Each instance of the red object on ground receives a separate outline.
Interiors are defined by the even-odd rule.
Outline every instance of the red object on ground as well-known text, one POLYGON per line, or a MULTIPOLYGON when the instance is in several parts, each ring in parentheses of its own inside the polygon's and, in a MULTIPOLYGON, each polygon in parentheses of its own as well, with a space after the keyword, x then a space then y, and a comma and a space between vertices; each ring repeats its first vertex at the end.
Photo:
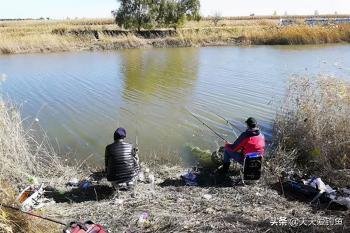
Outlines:
POLYGON ((63 232, 66 233, 104 233, 108 233, 108 231, 102 226, 98 224, 94 224, 93 222, 89 221, 88 221, 84 223, 74 222, 70 223, 70 226, 63 232))

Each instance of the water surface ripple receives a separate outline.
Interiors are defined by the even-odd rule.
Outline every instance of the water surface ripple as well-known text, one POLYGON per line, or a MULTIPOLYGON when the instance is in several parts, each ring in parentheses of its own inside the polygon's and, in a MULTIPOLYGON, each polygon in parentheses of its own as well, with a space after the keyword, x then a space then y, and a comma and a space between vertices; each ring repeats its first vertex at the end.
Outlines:
POLYGON ((265 134, 270 137, 272 122, 280 100, 284 94, 288 78, 294 75, 305 75, 312 76, 320 74, 332 75, 341 78, 348 78, 350 71, 350 46, 345 45, 323 47, 315 46, 274 46, 207 48, 143 49, 106 52, 91 52, 0 56, 0 74, 7 74, 8 80, 0 87, 15 102, 22 105, 21 109, 25 117, 38 118, 41 125, 56 144, 59 144, 60 151, 73 151, 77 156, 84 158, 90 154, 94 154, 94 160, 102 163, 105 145, 111 142, 114 129, 121 125, 127 129, 129 141, 134 141, 137 134, 141 150, 145 155, 154 152, 161 153, 165 151, 180 150, 186 142, 208 149, 214 149, 219 141, 213 134, 190 116, 186 109, 190 109, 220 133, 233 140, 231 130, 215 113, 222 115, 232 121, 240 131, 244 129, 243 120, 249 116, 255 116, 260 122, 265 134))

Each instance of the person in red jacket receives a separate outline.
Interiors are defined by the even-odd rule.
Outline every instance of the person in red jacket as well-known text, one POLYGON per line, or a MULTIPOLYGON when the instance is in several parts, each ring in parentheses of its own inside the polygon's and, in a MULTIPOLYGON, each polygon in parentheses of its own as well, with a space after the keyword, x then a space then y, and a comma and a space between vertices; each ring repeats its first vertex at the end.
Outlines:
POLYGON ((232 159, 239 163, 243 166, 244 159, 247 154, 254 153, 259 153, 263 157, 265 150, 265 140, 264 136, 260 131, 260 130, 257 126, 257 121, 251 117, 246 120, 247 130, 240 135, 233 144, 225 143, 224 156, 224 163, 223 167, 219 171, 222 173, 227 173, 229 169, 230 165, 230 160, 232 159))

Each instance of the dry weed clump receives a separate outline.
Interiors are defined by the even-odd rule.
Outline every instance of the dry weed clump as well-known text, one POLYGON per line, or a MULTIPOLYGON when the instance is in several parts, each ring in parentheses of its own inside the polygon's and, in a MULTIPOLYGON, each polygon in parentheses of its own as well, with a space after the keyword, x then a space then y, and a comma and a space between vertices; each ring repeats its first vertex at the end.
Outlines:
POLYGON ((68 177, 79 176, 78 171, 71 167, 66 166, 62 163, 62 159, 58 157, 45 139, 41 142, 39 142, 32 137, 30 130, 24 129, 21 117, 18 111, 14 106, 5 104, 1 101, 0 106, 0 180, 5 180, 15 185, 22 183, 28 183, 28 179, 35 177, 41 181, 45 181, 49 184, 53 183, 57 184, 67 182, 68 177))
POLYGON ((350 168, 350 133, 348 129, 350 126, 350 83, 330 77, 317 77, 313 78, 301 77, 295 77, 290 80, 289 87, 285 98, 282 103, 282 106, 277 115, 275 123, 275 142, 281 150, 290 152, 294 162, 301 167, 306 168, 311 172, 317 172, 326 176, 335 170, 350 168))

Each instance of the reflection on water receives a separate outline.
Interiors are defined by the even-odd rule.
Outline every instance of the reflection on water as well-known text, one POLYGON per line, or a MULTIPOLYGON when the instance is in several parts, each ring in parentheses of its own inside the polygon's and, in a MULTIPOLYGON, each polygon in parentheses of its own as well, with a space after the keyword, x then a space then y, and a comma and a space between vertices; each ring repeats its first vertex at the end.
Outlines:
POLYGON ((216 143, 222 143, 210 131, 190 116, 187 109, 195 113, 216 130, 231 140, 235 139, 230 129, 215 113, 222 115, 232 121, 240 131, 244 129, 244 119, 249 116, 254 116, 260 121, 265 133, 269 136, 271 132, 271 124, 280 99, 284 93, 287 79, 294 74, 303 75, 327 74, 342 78, 348 78, 350 70, 350 46, 306 47, 257 46, 253 47, 151 49, 141 49, 107 52, 43 54, 4 56, 0 57, 0 74, 5 73, 8 78, 2 89, 16 102, 22 105, 22 114, 30 119, 38 117, 41 125, 62 152, 73 151, 81 158, 94 154, 95 161, 102 162, 105 145, 112 141, 113 132, 119 125, 127 128, 129 141, 135 142, 137 136, 141 150, 145 155, 152 152, 180 150, 186 142, 208 149, 216 148, 216 143))
POLYGON ((182 122, 184 115, 184 107, 191 102, 192 98, 193 87, 198 76, 198 49, 178 50, 137 50, 124 51, 120 53, 123 61, 122 68, 122 78, 124 85, 122 96, 124 105, 120 110, 120 125, 126 127, 141 139, 139 144, 148 146, 150 151, 157 151, 161 146, 163 150, 170 150, 180 146, 186 142, 185 135, 186 130, 182 122))

